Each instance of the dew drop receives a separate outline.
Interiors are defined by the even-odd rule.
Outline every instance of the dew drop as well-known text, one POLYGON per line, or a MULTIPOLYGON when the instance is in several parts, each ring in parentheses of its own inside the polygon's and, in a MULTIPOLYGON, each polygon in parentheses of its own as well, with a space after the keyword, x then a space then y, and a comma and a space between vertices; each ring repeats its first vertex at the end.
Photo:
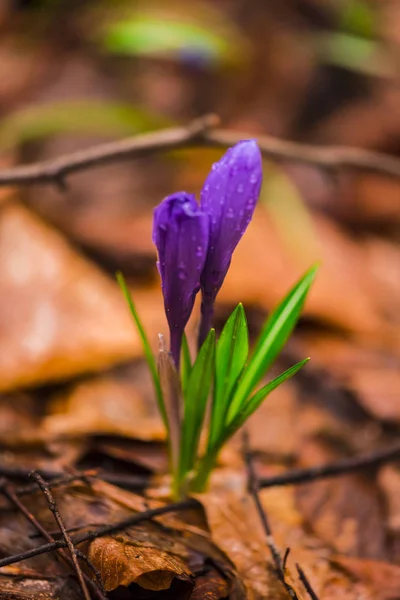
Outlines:
POLYGON ((179 269, 178 272, 178 276, 181 281, 183 281, 187 279, 187 275, 185 271, 181 269, 179 269))
POLYGON ((258 175, 255 171, 251 174, 250 179, 250 183, 253 184, 257 182, 258 180, 258 175))
POLYGON ((234 213, 232 208, 229 208, 227 211, 227 215, 226 213, 227 218, 232 218, 234 217, 234 213))
POLYGON ((203 251, 202 246, 197 246, 196 252, 196 256, 199 257, 201 257, 203 255, 203 251))
POLYGON ((247 203, 245 208, 248 210, 252 210, 254 205, 254 201, 253 199, 249 199, 247 203))
MULTIPOLYGON (((208 192, 209 190, 209 184, 205 184, 203 190, 204 188, 204 192, 208 192)), ((214 168, 214 165, 213 166, 214 168)))
POLYGON ((244 189, 244 185, 242 184, 238 184, 238 186, 236 188, 236 192, 239 193, 243 193, 244 189))

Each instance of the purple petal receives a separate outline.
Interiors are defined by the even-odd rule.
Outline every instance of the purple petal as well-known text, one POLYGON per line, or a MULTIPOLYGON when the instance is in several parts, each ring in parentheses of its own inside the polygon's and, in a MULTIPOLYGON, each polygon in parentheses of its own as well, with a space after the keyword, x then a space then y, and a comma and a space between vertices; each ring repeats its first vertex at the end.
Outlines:
POLYGON ((209 247, 205 266, 201 278, 201 284, 204 298, 210 302, 214 301, 216 295, 222 284, 230 264, 233 252, 244 233, 253 215, 260 192, 262 180, 262 164, 261 155, 256 142, 252 140, 240 142, 226 152, 219 162, 214 164, 201 193, 201 209, 210 216, 210 230, 209 247))
MULTIPOLYGON (((182 192, 166 197, 154 211, 153 234, 153 239, 158 251, 158 265, 161 278, 165 309, 171 333, 171 341, 181 338, 185 327, 192 311, 196 295, 200 288, 200 275, 204 266, 207 252, 209 232, 209 218, 199 208, 193 195, 182 192)), ((172 343, 175 362, 179 364, 179 353, 177 347, 180 343, 172 343)))

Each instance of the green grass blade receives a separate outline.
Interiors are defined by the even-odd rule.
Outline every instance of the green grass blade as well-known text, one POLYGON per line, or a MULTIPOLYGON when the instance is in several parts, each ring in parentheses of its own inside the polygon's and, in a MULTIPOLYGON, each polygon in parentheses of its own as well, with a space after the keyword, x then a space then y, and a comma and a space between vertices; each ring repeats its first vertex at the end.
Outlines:
POLYGON ((317 267, 315 266, 306 272, 304 276, 300 279, 274 311, 267 321, 259 337, 251 359, 244 372, 229 408, 227 422, 232 422, 236 415, 240 412, 254 388, 274 361, 289 337, 297 322, 311 285, 316 275, 317 267))
POLYGON ((202 428, 206 411, 207 402, 214 372, 215 348, 215 330, 211 329, 198 354, 191 371, 184 399, 184 416, 182 429, 181 460, 179 472, 182 480, 188 472, 193 469, 196 458, 202 428))
POLYGON ((156 363, 151 347, 133 301, 131 294, 124 278, 121 272, 117 272, 116 277, 125 298, 141 339, 143 349, 151 374, 156 395, 156 398, 159 410, 168 433, 168 424, 166 411, 156 363))
POLYGON ((192 364, 191 359, 190 352, 186 335, 184 332, 182 340, 181 361, 181 380, 183 393, 185 393, 192 368, 192 364))
POLYGON ((227 427, 223 443, 237 431, 245 422, 259 407, 268 395, 283 383, 295 375, 310 359, 306 358, 288 369, 272 380, 255 393, 248 401, 242 411, 238 414, 235 417, 227 427))
POLYGON ((249 347, 247 322, 243 306, 240 302, 234 310, 226 322, 216 346, 215 369, 215 384, 212 410, 210 426, 209 443, 212 445, 218 437, 219 432, 223 426, 232 393, 242 372, 248 356, 249 347))

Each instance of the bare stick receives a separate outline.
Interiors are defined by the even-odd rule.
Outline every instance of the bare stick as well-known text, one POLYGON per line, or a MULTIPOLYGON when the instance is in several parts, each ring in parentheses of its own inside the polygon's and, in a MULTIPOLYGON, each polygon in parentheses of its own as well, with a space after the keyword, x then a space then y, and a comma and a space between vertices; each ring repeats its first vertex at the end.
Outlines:
POLYGON ((344 169, 376 173, 390 177, 400 177, 400 160, 393 156, 357 148, 338 146, 313 146, 284 140, 268 136, 257 136, 253 133, 218 129, 219 120, 216 115, 206 115, 193 121, 186 126, 165 129, 95 146, 53 159, 0 171, 0 186, 19 185, 29 185, 43 183, 57 184, 61 189, 65 188, 65 179, 69 174, 93 167, 118 161, 129 158, 136 158, 176 149, 204 146, 226 148, 242 140, 256 137, 262 154, 267 158, 279 161, 292 161, 315 166, 324 170, 333 171, 344 169))
POLYGON ((311 482, 330 477, 334 477, 344 475, 349 473, 371 468, 376 468, 384 464, 400 459, 400 444, 398 444, 386 449, 377 451, 368 455, 345 459, 336 462, 303 469, 294 469, 289 472, 270 477, 260 478, 259 483, 261 488, 298 484, 311 482))
MULTIPOLYGON (((161 515, 182 510, 195 508, 199 506, 199 502, 192 498, 187 500, 170 504, 134 514, 128 518, 120 522, 100 527, 94 531, 88 531, 71 538, 72 545, 77 545, 87 541, 91 541, 102 536, 110 535, 116 532, 126 529, 144 521, 149 520, 161 515)), ((54 551, 58 549, 67 547, 66 539, 61 539, 50 543, 44 544, 20 553, 1 559, 0 560, 0 568, 12 564, 37 556, 41 554, 54 551)))
MULTIPOLYGON (((21 502, 16 493, 9 485, 6 484, 1 486, 1 491, 8 499, 26 518, 44 538, 49 542, 53 542, 54 540, 51 535, 41 524, 25 505, 21 502)), ((100 600, 103 600, 106 596, 106 592, 104 588, 100 573, 86 555, 78 550, 76 550, 76 554, 82 559, 93 572, 97 582, 98 589, 94 583, 87 575, 83 574, 86 582, 94 591, 96 593, 100 600)), ((60 556, 70 567, 75 568, 69 557, 65 554, 63 549, 59 549, 58 552, 60 556)))
POLYGON ((296 563, 296 568, 298 572, 299 577, 303 584, 307 592, 311 599, 312 600, 319 600, 319 599, 312 587, 309 581, 301 567, 297 564, 296 563))
MULTIPOLYGON (((62 470, 41 469, 37 471, 46 479, 52 480, 48 483, 51 488, 87 478, 95 477, 121 487, 134 490, 143 489, 148 486, 149 480, 148 476, 133 475, 121 475, 103 472, 96 469, 91 469, 84 471, 66 475, 62 470)), ((0 464, 0 476, 18 479, 28 479, 32 471, 32 467, 17 467, 0 464)), ((37 484, 28 484, 30 485, 21 486, 16 489, 18 495, 28 494, 34 492, 37 488, 37 484)))
POLYGON ((45 497, 50 510, 53 514, 55 520, 59 527, 71 556, 71 557, 85 600, 91 600, 89 592, 81 569, 76 554, 74 546, 64 524, 63 520, 61 516, 48 484, 41 476, 39 473, 33 472, 31 476, 35 480, 45 497))
MULTIPOLYGON (((271 554, 274 563, 277 576, 288 593, 289 597, 295 600, 299 600, 295 591, 289 583, 287 583, 283 566, 283 562, 274 540, 267 515, 260 498, 259 493, 259 487, 257 477, 254 469, 251 451, 249 445, 249 437, 246 429, 243 433, 243 453, 247 469, 248 483, 248 491, 252 496, 264 530, 266 538, 266 542, 271 554)), ((288 552, 286 550, 285 557, 286 562, 288 552)))

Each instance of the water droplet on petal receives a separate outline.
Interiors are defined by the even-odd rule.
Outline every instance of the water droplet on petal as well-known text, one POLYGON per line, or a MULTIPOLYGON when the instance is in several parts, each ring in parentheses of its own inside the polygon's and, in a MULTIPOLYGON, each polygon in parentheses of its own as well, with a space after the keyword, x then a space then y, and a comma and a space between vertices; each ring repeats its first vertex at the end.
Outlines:
POLYGON ((185 270, 179 269, 178 271, 178 275, 179 279, 183 281, 187 279, 187 274, 185 270))
POLYGON ((199 257, 201 257, 203 255, 203 251, 202 246, 197 246, 196 252, 196 256, 199 257))
POLYGON ((257 182, 259 177, 257 172, 255 171, 251 174, 250 179, 250 183, 253 184, 257 182))
MULTIPOLYGON (((204 192, 208 192, 209 190, 209 184, 205 184, 204 187, 204 192)), ((214 165, 213 166, 214 168, 214 165)))
POLYGON ((236 188, 236 192, 239 193, 243 193, 244 189, 244 185, 240 183, 236 188))
POLYGON ((253 199, 249 199, 245 207, 247 211, 248 210, 252 210, 254 206, 254 201, 253 199))
POLYGON ((232 218, 234 217, 234 213, 232 208, 230 208, 228 209, 226 214, 227 218, 232 218))

